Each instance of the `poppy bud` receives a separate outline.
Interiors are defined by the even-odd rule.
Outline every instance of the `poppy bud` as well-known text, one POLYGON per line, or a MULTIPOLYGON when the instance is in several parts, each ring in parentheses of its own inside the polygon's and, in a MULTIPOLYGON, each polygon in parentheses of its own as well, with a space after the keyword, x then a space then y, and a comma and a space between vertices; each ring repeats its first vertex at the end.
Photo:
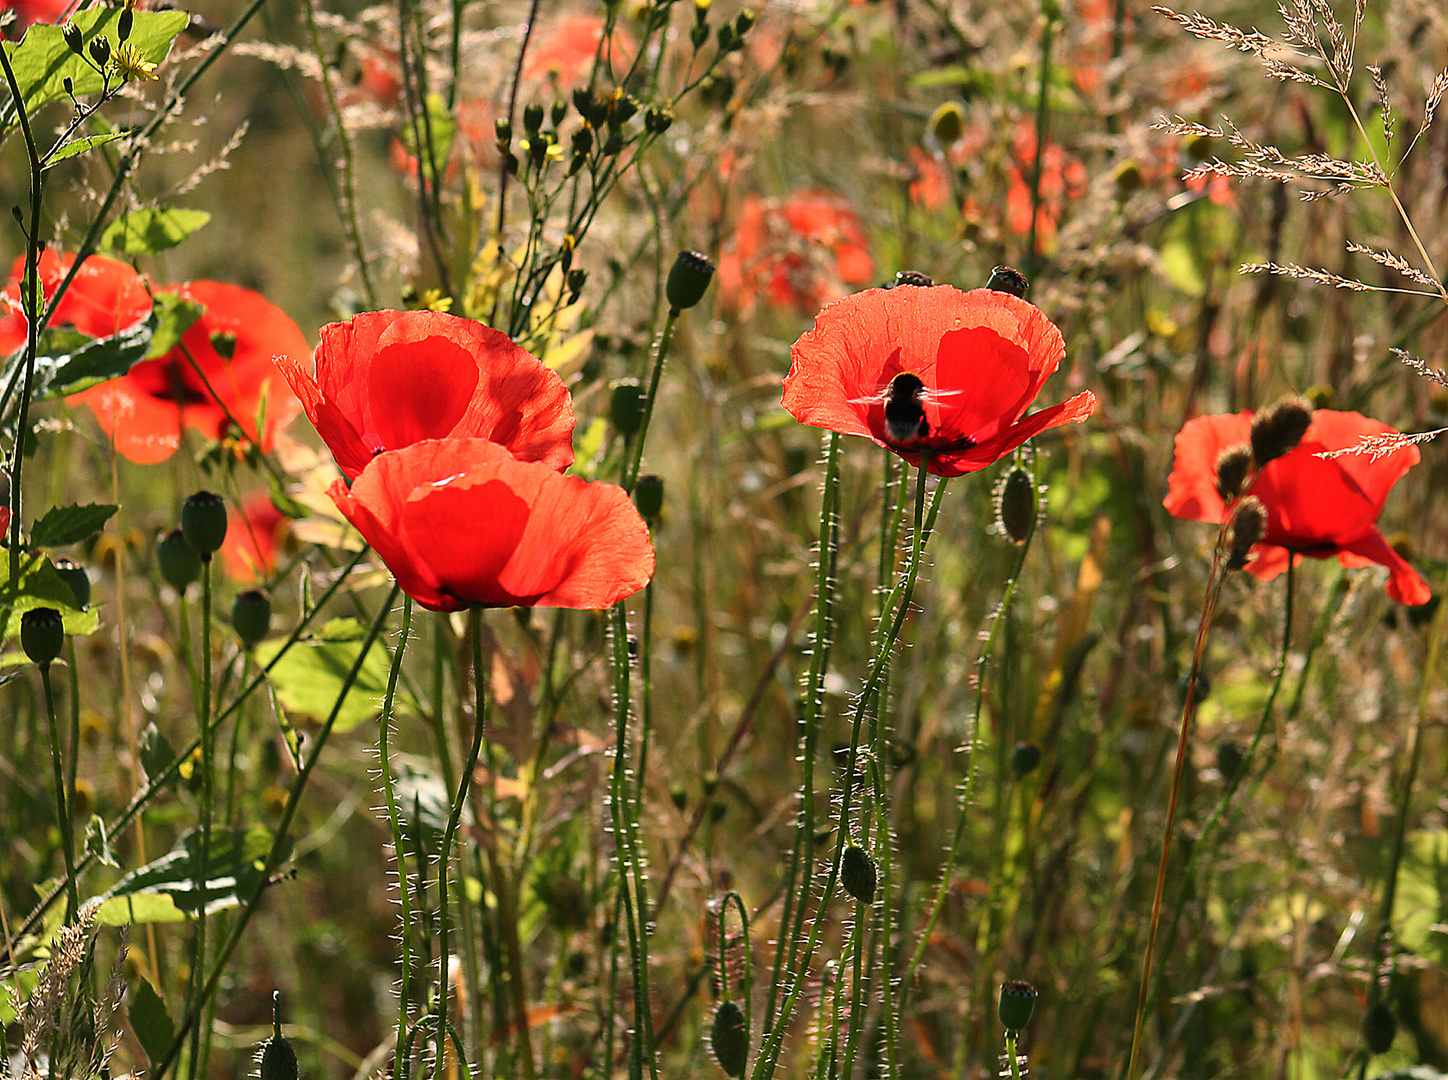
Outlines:
POLYGON ((1312 407, 1305 398, 1292 396, 1281 399, 1253 418, 1250 437, 1253 454, 1259 468, 1292 450, 1300 441, 1311 423, 1312 407))
POLYGON ((642 425, 646 393, 637 379, 625 378, 614 382, 611 389, 609 414, 610 420, 616 429, 626 437, 630 437, 636 433, 642 425))
POLYGON ((1145 175, 1140 165, 1135 160, 1126 160, 1117 165, 1113 172, 1113 179, 1117 194, 1123 198, 1131 195, 1139 191, 1144 187, 1146 180, 1145 175))
POLYGON ((523 121, 524 130, 531 135, 537 133, 541 127, 544 116, 544 111, 542 105, 537 103, 530 103, 524 108, 523 121))
POLYGON ((651 134, 662 134, 673 124, 674 116, 671 110, 663 106, 651 106, 645 113, 645 130, 651 134))
POLYGON ((841 882, 846 891, 858 901, 864 904, 872 904, 875 897, 877 877, 876 864, 865 851, 856 845, 848 845, 843 854, 841 873, 841 882))
POLYGON ((287 1039, 279 1034, 275 1034, 263 1045, 259 1070, 261 1080, 298 1080, 298 1065, 295 1052, 287 1039))
POLYGON ((747 1061, 750 1039, 742 1011, 736 1002, 730 1000, 719 1003, 711 1025, 710 1040, 712 1049, 721 1068, 728 1077, 739 1077, 743 1075, 747 1061))
POLYGON ((81 565, 69 559, 61 558, 54 561, 54 567, 58 574, 69 585, 76 600, 76 607, 83 610, 88 606, 91 594, 91 584, 86 569, 81 565))
POLYGON ((181 530, 187 544, 200 556, 203 563, 209 561, 212 555, 222 546, 227 530, 227 516, 224 502, 220 495, 206 491, 199 491, 188 497, 183 504, 181 515, 181 530))
POLYGON ((552 105, 550 113, 551 122, 555 128, 560 124, 566 116, 567 110, 567 103, 561 100, 556 100, 552 105))
POLYGON ((936 108, 928 120, 927 129, 940 147, 949 147, 958 141, 964 133, 964 110, 959 102, 952 100, 943 103, 936 108))
POLYGON ((1232 781, 1236 779, 1242 768, 1245 758, 1246 752, 1240 744, 1228 741, 1217 744, 1215 756, 1217 770, 1225 780, 1232 781))
POLYGON ((224 359, 229 360, 233 358, 237 343, 237 334, 233 331, 217 331, 210 334, 209 339, 214 350, 224 359))
POLYGON ((103 37, 97 37, 90 42, 89 49, 90 56, 97 66, 105 67, 111 57, 111 49, 109 41, 103 37))
POLYGON ((1016 745, 1012 753, 1011 764, 1012 771, 1017 778, 1021 778, 1033 772, 1039 765, 1042 759, 1042 752, 1039 747, 1032 744, 1021 743, 1016 745))
POLYGON ((656 521, 661 511, 664 494, 664 482, 660 476, 653 474, 644 474, 637 478, 633 494, 635 505, 644 521, 651 525, 656 521))
POLYGON ((37 607, 24 612, 21 621, 21 643, 26 656, 44 670, 60 654, 64 641, 64 633, 61 614, 57 609, 46 607, 37 607))
POLYGON ((1028 982, 1013 980, 1004 983, 1001 988, 998 1007, 998 1012, 1001 1023, 1009 1031, 1019 1031, 1025 1028, 1031 1018, 1037 993, 1036 989, 1028 982))
MULTIPOLYGON (((1211 681, 1208 675, 1202 671, 1198 671, 1195 682, 1194 705, 1199 704, 1209 695, 1211 688, 1211 681)), ((1176 686, 1178 702, 1184 705, 1186 701, 1188 689, 1191 677, 1189 672, 1183 672, 1178 678, 1176 686)))
POLYGON ((1391 1009, 1386 1003, 1379 1001, 1371 1006, 1364 1015, 1361 1026, 1364 1041, 1371 1053, 1375 1055, 1384 1053, 1391 1048, 1396 1036, 1397 1028, 1397 1021, 1391 1009))
POLYGON ((258 588, 239 592, 233 601, 232 614, 233 626, 244 647, 250 649, 265 638, 270 628, 272 613, 272 604, 267 594, 258 588))
POLYGON ((1243 569, 1248 561, 1251 547, 1261 539, 1266 523, 1266 513, 1263 504, 1254 496, 1246 496, 1238 507, 1232 517, 1228 539, 1227 569, 1243 569))
POLYGON ((117 36, 120 43, 125 43, 129 38, 132 31, 134 14, 132 8, 128 6, 122 10, 117 23, 117 36))
POLYGON ((907 285, 921 287, 931 287, 934 283, 932 278, 922 272, 914 270, 903 270, 897 272, 893 280, 888 287, 907 285))
POLYGON ((83 34, 81 28, 72 22, 68 22, 61 28, 64 41, 71 51, 77 55, 84 56, 83 34))
POLYGON ((185 588, 199 577, 201 569, 201 559, 186 541, 181 528, 175 528, 158 542, 156 549, 157 563, 162 579, 179 592, 184 592, 185 588))
POLYGON ((997 291, 1004 292, 1019 298, 1024 298, 1029 287, 1029 283, 1023 274, 1011 267, 1002 265, 994 267, 985 287, 997 291))
POLYGON ((666 296, 672 311, 677 313, 695 306, 702 298, 710 283, 715 272, 714 264, 700 252, 684 251, 677 255, 666 282, 666 296))
POLYGON ((1036 510, 1036 493, 1030 474, 1023 468, 1015 466, 997 488, 997 520, 1002 531, 1013 544, 1019 545, 1024 544, 1031 534, 1036 510))
POLYGON ((1252 464, 1253 456, 1252 449, 1244 444, 1221 451, 1215 462, 1217 492, 1225 502, 1230 502, 1241 492, 1243 483, 1252 464))

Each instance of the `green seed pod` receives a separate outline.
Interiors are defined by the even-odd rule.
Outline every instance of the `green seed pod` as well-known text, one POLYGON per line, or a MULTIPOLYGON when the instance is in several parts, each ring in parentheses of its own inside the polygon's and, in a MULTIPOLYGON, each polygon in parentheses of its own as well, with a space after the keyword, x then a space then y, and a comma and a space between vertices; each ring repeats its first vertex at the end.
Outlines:
POLYGON ((225 504, 220 495, 206 491, 199 491, 188 497, 183 504, 181 515, 181 530, 186 541, 205 563, 222 546, 227 530, 227 516, 225 504))
POLYGON ((715 265, 702 253, 691 251, 682 251, 677 256, 666 281, 666 296, 672 310, 677 313, 695 306, 702 298, 710 283, 715 272, 715 265))
POLYGON ((1226 740, 1217 745, 1215 755, 1217 769, 1225 781, 1231 781, 1237 778, 1244 764, 1246 751, 1240 744, 1226 740))
POLYGON ((1217 492, 1225 502, 1229 502, 1241 493, 1243 484, 1252 465, 1253 455, 1252 448, 1245 444, 1222 450, 1215 462, 1217 492))
POLYGON ((637 379, 625 378, 614 382, 611 389, 609 413, 610 419, 615 428, 626 437, 636 434, 642 425, 646 398, 646 392, 637 379))
POLYGON ((644 474, 637 478, 633 494, 634 503, 644 521, 651 525, 655 523, 661 511, 664 495, 664 482, 660 476, 653 474, 644 474))
POLYGON ((186 541, 181 529, 177 528, 165 535, 158 543, 156 549, 157 562, 162 579, 179 592, 184 592, 185 588, 200 576, 201 560, 195 551, 186 541))
POLYGON ((858 901, 867 905, 873 903, 876 891, 877 875, 875 863, 863 849, 855 845, 848 845, 843 854, 841 872, 841 882, 847 892, 858 901))
POLYGON ((1384 1053, 1391 1048, 1397 1034, 1397 1020, 1390 1007, 1385 1003, 1380 1001, 1372 1005, 1364 1015, 1361 1026, 1364 1041, 1371 1053, 1375 1055, 1384 1053))
POLYGON ((711 1026, 710 1037, 711 1047, 721 1068, 728 1077, 741 1077, 746 1067, 750 1045, 750 1032, 746 1026, 742 1011, 736 1002, 730 1000, 719 1003, 711 1026))
POLYGON ((1280 400, 1253 418, 1250 438, 1253 455, 1259 468, 1296 447, 1311 423, 1313 407, 1306 399, 1298 396, 1290 396, 1280 400))
POLYGON ((55 560, 53 565, 60 577, 67 582, 76 599, 76 606, 83 610, 88 607, 91 595, 91 584, 85 567, 69 559, 61 558, 55 560))
POLYGON ((1010 1031, 1019 1031, 1024 1029, 1030 1020, 1037 995, 1036 989, 1028 982, 1013 980, 1004 983, 1001 988, 998 1009, 999 1018, 1003 1026, 1010 1031))
POLYGON ((272 613, 272 604, 267 594, 258 588, 238 593, 233 602, 232 613, 233 626, 244 647, 250 649, 265 638, 270 628, 272 613))
POLYGON ((572 298, 576 299, 583 289, 587 280, 587 270, 576 268, 568 272, 566 281, 568 289, 572 298))
POLYGON ((1035 488, 1029 473, 1023 468, 1017 466, 1011 469, 999 486, 997 493, 997 519, 1002 532, 1013 544, 1020 545, 1025 543, 1030 536, 1033 528, 1036 510, 1036 497, 1035 488))
POLYGON ((940 147, 944 148, 952 146, 963 136, 965 127, 965 114, 962 105, 957 101, 951 100, 943 103, 934 110, 927 123, 927 129, 940 147))
POLYGON ((1023 274, 1010 266, 999 265, 993 268, 985 288, 1008 293, 1019 298, 1024 298, 1029 287, 1029 283, 1023 274))
POLYGON ((64 643, 64 633, 61 614, 57 609, 46 607, 37 607, 24 612, 21 621, 21 643, 26 656, 43 669, 59 656, 64 643))
POLYGON ((1032 744, 1022 743, 1016 745, 1012 753, 1011 764, 1012 771, 1017 778, 1021 778, 1031 773, 1039 766, 1042 759, 1042 752, 1039 747, 1032 744))

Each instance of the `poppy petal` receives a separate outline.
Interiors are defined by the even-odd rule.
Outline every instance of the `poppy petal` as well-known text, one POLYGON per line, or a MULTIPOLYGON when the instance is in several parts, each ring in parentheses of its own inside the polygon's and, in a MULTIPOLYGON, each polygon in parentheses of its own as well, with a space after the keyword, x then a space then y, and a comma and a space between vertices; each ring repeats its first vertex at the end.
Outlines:
POLYGON ((1343 546, 1344 551, 1370 560, 1388 568, 1390 576, 1386 588, 1388 595, 1394 600, 1405 605, 1416 606, 1428 603, 1432 599, 1431 589, 1425 580, 1387 542, 1380 530, 1374 528, 1367 533, 1343 546))
POLYGON ((929 470, 943 476, 956 476, 986 468, 1043 431, 1069 423, 1082 423, 1094 414, 1097 404, 1094 392, 1087 390, 1062 403, 1037 411, 1016 424, 992 441, 957 452, 946 451, 934 456, 929 470))
POLYGON ((1251 414, 1240 414, 1200 416, 1187 422, 1176 436, 1174 464, 1168 480, 1169 490, 1163 505, 1174 516, 1184 520, 1220 523, 1226 506, 1216 489, 1216 460, 1223 450, 1248 443, 1250 435, 1251 414))

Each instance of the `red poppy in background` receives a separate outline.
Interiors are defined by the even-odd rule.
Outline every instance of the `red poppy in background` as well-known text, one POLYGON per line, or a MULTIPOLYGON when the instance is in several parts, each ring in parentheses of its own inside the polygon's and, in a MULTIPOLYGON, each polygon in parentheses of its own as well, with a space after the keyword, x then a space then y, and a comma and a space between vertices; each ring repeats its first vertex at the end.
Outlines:
POLYGON ((0 6, 0 11, 15 11, 16 21, 5 32, 13 39, 21 38, 28 27, 36 23, 45 23, 54 24, 59 22, 71 5, 70 0, 5 0, 0 6))
POLYGON ((315 354, 315 378, 295 356, 280 356, 277 363, 346 476, 356 478, 375 455, 428 439, 476 437, 504 445, 513 457, 561 470, 571 465, 574 418, 570 396, 560 377, 502 333, 472 320, 432 311, 385 311, 360 314, 348 322, 324 325, 315 354))
POLYGON ((792 368, 784 383, 783 406, 801 422, 841 433, 866 436, 916 465, 925 451, 929 472, 950 477, 983 469, 1046 429, 1087 420, 1097 403, 1091 390, 1027 416, 1026 411, 1066 354, 1061 332, 1035 306, 1010 294, 981 288, 966 293, 947 285, 929 287, 903 286, 859 292, 824 308, 792 348, 792 368))
MULTIPOLYGON (((70 325, 86 335, 98 338, 111 336, 145 317, 151 310, 152 300, 141 279, 129 264, 101 256, 91 256, 84 262, 59 303, 49 325, 56 327, 70 325)), ((8 354, 26 345, 28 324, 24 315, 21 292, 26 260, 23 255, 14 262, 9 283, 0 294, 0 354, 8 354)), ((41 252, 37 267, 43 295, 49 301, 74 263, 74 254, 59 254, 47 249, 41 252)))
MULTIPOLYGON (((601 16, 580 14, 562 17, 550 27, 543 30, 534 47, 530 49, 525 59, 522 74, 525 79, 556 78, 560 85, 571 86, 591 70, 605 31, 605 21, 601 16)), ((609 43, 604 47, 604 55, 625 66, 630 63, 635 49, 634 42, 625 30, 615 24, 609 43)))
MULTIPOLYGON (((1297 447, 1266 465, 1243 494, 1254 494, 1266 508, 1267 522, 1262 541, 1251 548, 1257 557, 1246 564, 1247 571, 1266 581, 1285 571, 1289 558, 1337 556, 1344 566, 1359 567, 1378 564, 1389 568, 1388 595, 1409 606, 1427 603, 1432 596, 1428 585, 1388 543, 1375 524, 1391 488, 1421 457, 1416 447, 1407 445, 1374 460, 1369 454, 1347 454, 1326 460, 1316 455, 1357 445, 1361 436, 1380 436, 1394 431, 1387 425, 1357 413, 1319 409, 1297 447)), ((1200 416, 1188 422, 1176 437, 1174 464, 1164 505, 1172 515, 1186 520, 1221 523, 1227 508, 1216 488, 1216 463, 1221 451, 1248 443, 1253 413, 1200 416)))
POLYGON ((299 406, 271 361, 281 355, 299 360, 310 351, 300 329, 286 314, 252 290, 204 279, 168 289, 206 308, 202 315, 184 334, 180 345, 161 357, 137 364, 128 374, 86 390, 70 399, 87 405, 121 454, 133 462, 148 464, 165 460, 179 447, 183 424, 199 429, 207 438, 219 438, 231 428, 267 452, 277 427, 292 419, 299 406))
POLYGON ((243 500, 240 514, 229 510, 229 524, 220 552, 225 572, 230 579, 244 583, 253 583, 269 575, 275 567, 277 551, 291 520, 278 509, 268 492, 253 492, 243 500))
MULTIPOLYGON (((1081 197, 1086 191, 1087 173, 1082 161, 1068 155, 1060 146, 1048 141, 1041 155, 1041 171, 1036 208, 1036 241, 1038 253, 1044 253, 1054 240, 1057 228, 1063 217, 1067 202, 1081 197)), ((1032 199, 1030 180, 1034 172, 1037 146, 1036 130, 1033 122, 1024 119, 1017 126, 1013 141, 1012 159, 1007 167, 1009 186, 1007 197, 1008 225, 1016 234, 1025 235, 1031 231, 1032 199)))
POLYGON ((349 487, 340 479, 328 490, 332 500, 390 568, 400 587, 425 607, 446 612, 470 607, 541 606, 604 609, 642 588, 654 573, 654 554, 647 528, 622 487, 566 476, 541 463, 516 461, 502 446, 475 437, 422 441, 375 457, 349 487))

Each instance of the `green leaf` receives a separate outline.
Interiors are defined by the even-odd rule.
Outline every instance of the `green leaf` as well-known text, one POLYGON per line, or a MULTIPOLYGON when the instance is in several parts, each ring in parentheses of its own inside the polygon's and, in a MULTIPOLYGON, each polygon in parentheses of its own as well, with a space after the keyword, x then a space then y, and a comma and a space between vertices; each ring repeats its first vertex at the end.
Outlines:
POLYGON ((185 333, 205 313, 205 307, 190 300, 183 299, 177 293, 156 293, 154 300, 153 315, 155 324, 150 347, 145 359, 155 359, 164 355, 177 345, 185 333))
MULTIPOLYGON (((156 318, 154 311, 151 316, 112 336, 95 339, 64 329, 42 335, 33 371, 32 393, 35 397, 68 395, 124 374, 145 357, 151 342, 156 318)), ((23 348, 11 356, 5 367, 4 379, 8 380, 17 365, 23 363, 23 348)), ((17 414, 13 410, 0 424, 0 432, 12 433, 17 414)))
POLYGON ((120 507, 109 504, 86 504, 53 508, 32 526, 30 540, 32 545, 38 547, 59 547, 78 543, 99 532, 120 507))
POLYGON ((103 819, 98 813, 91 817, 87 826, 84 844, 84 850, 103 864, 114 867, 119 865, 111 848, 108 833, 103 819))
MULTIPOLYGON (((130 921, 137 921, 133 912, 143 909, 125 903, 111 908, 111 902, 158 894, 168 897, 176 909, 188 916, 196 916, 204 904, 207 914, 237 906, 249 899, 260 883, 274 838, 271 831, 259 825, 246 830, 212 830, 206 880, 198 890, 197 874, 201 837, 199 829, 188 832, 168 854, 125 876, 101 897, 103 915, 114 917, 125 911, 132 911, 130 921)), ((291 850, 289 843, 283 855, 283 862, 291 850)))
POLYGON ((425 153, 420 156, 425 177, 430 182, 434 179, 432 165, 445 172, 456 132, 456 122, 442 97, 436 93, 428 95, 426 124, 404 125, 401 139, 409 154, 418 155, 418 134, 430 139, 432 149, 431 156, 425 153))
MULTIPOLYGON (((289 710, 324 720, 330 715, 342 690, 344 680, 359 656, 366 630, 353 619, 336 619, 327 623, 316 636, 297 641, 272 667, 268 676, 281 703, 289 710)), ((389 667, 388 656, 381 643, 375 640, 343 703, 333 730, 341 733, 377 716, 385 693, 389 667)), ((257 662, 265 665, 279 654, 284 641, 263 643, 255 649, 257 662)), ((395 704, 397 712, 416 712, 411 700, 399 690, 395 704)))
POLYGON ((129 255, 153 255, 176 246, 211 220, 210 212, 179 208, 153 208, 134 211, 112 222, 102 234, 101 246, 129 255))
MULTIPOLYGON (((19 43, 5 43, 25 107, 32 112, 45 102, 65 97, 64 80, 69 76, 76 96, 99 93, 103 87, 102 75, 68 47, 64 40, 60 26, 35 24, 19 43)), ((165 60, 175 38, 189 23, 190 15, 185 11, 134 12, 132 32, 127 44, 135 49, 144 61, 159 64, 165 60)), ((114 54, 120 47, 116 27, 122 9, 118 7, 97 7, 76 13, 71 22, 81 29, 85 46, 98 37, 108 38, 114 54)))
POLYGON ((79 155, 93 148, 122 138, 126 132, 110 132, 85 137, 71 141, 54 152, 45 163, 45 168, 49 168, 60 162, 79 155))
POLYGON ((162 1060, 174 1040, 175 1028, 161 998, 148 980, 142 978, 131 995, 128 1008, 128 1016, 131 1028, 150 1061, 154 1064, 162 1060))
POLYGON ((141 733, 139 754, 143 769, 148 781, 155 781, 168 770, 177 757, 174 747, 153 721, 141 733))
POLYGON ((1186 239, 1172 239, 1162 245, 1160 252, 1160 266, 1164 275, 1172 285, 1188 296, 1200 297, 1206 294, 1207 286, 1193 246, 1186 239))
POLYGON ((133 895, 116 897, 103 901, 97 908, 98 921, 103 925, 116 926, 174 923, 184 922, 188 916, 177 905, 171 895, 164 893, 141 893, 133 895))
POLYGON ((90 635, 99 627, 99 616, 95 610, 81 611, 75 607, 75 596, 68 583, 61 578, 44 554, 37 552, 22 552, 19 557, 19 574, 13 583, 10 578, 10 551, 0 549, 0 640, 19 636, 21 617, 26 611, 39 607, 51 607, 61 612, 64 631, 68 634, 90 635))

